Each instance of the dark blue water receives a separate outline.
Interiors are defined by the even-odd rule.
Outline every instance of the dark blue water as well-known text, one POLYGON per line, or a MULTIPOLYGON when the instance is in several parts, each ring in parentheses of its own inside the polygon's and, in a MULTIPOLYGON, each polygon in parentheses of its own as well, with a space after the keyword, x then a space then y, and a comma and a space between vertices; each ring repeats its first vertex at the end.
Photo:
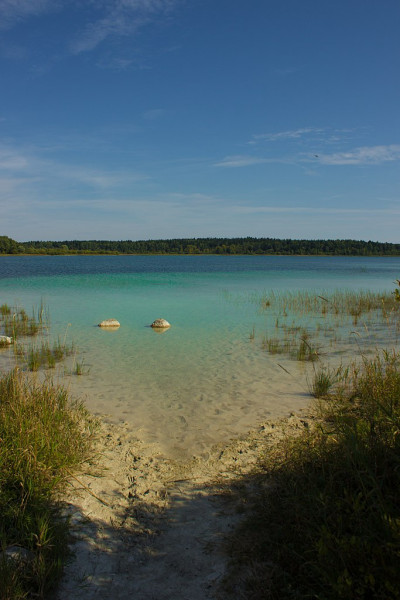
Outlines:
POLYGON ((100 274, 157 273, 241 273, 246 272, 295 273, 316 278, 321 275, 325 281, 328 271, 335 278, 359 278, 364 280, 367 286, 369 277, 373 279, 392 283, 393 278, 400 277, 400 257, 313 257, 291 256, 217 256, 213 255, 193 256, 132 256, 28 256, 0 257, 0 279, 45 276, 58 276, 100 274))

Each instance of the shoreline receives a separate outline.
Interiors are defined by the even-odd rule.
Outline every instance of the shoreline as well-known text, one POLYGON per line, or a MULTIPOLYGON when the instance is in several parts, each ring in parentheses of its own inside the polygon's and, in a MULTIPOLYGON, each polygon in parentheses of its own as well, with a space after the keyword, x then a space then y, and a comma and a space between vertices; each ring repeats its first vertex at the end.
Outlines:
POLYGON ((281 257, 285 256, 292 257, 301 257, 305 258, 312 257, 319 257, 366 258, 400 258, 400 253, 392 254, 383 253, 365 254, 345 254, 323 253, 308 254, 270 253, 239 253, 235 254, 229 253, 175 253, 171 252, 165 253, 158 252, 152 253, 135 253, 105 252, 94 252, 42 253, 14 253, 8 254, 0 253, 0 257, 18 257, 40 256, 44 257, 49 256, 53 257, 60 256, 72 257, 75 256, 94 256, 98 257, 105 256, 183 256, 191 257, 196 256, 208 256, 241 257, 245 256, 260 257, 281 257))

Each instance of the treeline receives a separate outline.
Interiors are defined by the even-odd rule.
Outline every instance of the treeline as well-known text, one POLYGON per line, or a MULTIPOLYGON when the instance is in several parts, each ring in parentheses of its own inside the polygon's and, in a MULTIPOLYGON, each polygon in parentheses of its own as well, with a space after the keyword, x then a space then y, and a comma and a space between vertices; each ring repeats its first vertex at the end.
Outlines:
POLYGON ((123 241, 92 240, 86 241, 75 240, 69 241, 40 241, 18 242, 6 236, 0 236, 0 254, 48 254, 52 255, 65 254, 211 254, 234 255, 242 254, 253 255, 321 255, 376 256, 400 256, 400 244, 350 240, 301 240, 266 238, 193 238, 161 240, 123 241))

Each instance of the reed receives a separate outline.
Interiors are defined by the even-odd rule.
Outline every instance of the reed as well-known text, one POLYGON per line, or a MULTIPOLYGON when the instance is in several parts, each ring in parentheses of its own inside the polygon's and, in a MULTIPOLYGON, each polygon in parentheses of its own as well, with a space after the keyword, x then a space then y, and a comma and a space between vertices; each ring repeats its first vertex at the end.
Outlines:
POLYGON ((400 304, 393 293, 377 293, 366 291, 337 291, 320 295, 307 291, 276 293, 272 292, 262 299, 262 311, 268 303, 268 317, 274 318, 276 334, 272 337, 266 335, 263 339, 262 348, 273 354, 286 353, 289 358, 301 361, 317 361, 321 353, 323 347, 315 341, 323 334, 328 348, 333 351, 339 342, 345 340, 348 345, 358 344, 356 338, 350 338, 349 333, 357 333, 362 327, 363 343, 376 344, 381 342, 397 344, 400 331, 400 304), (355 331, 348 330, 355 327, 355 331))
POLYGON ((277 310, 283 314, 289 312, 296 314, 323 314, 359 316, 374 311, 385 311, 386 313, 397 312, 399 308, 396 296, 392 293, 377 293, 369 291, 337 291, 320 295, 306 291, 298 291, 296 292, 289 292, 277 293, 271 292, 262 299, 262 307, 267 306, 277 310))
POLYGON ((83 360, 81 361, 76 361, 74 365, 73 374, 80 376, 88 374, 91 370, 87 367, 86 367, 84 362, 83 360))
POLYGON ((3 321, 2 323, 5 335, 13 337, 15 339, 22 337, 34 336, 43 329, 44 325, 42 322, 38 321, 33 314, 30 318, 24 309, 18 309, 16 312, 10 313, 3 316, 3 321))
POLYGON ((290 327, 282 326, 286 334, 284 338, 264 336, 262 343, 262 348, 272 354, 285 354, 292 359, 300 361, 315 361, 319 359, 319 353, 317 348, 310 339, 310 335, 308 331, 301 327, 290 327))
POLYGON ((10 315, 11 313, 11 309, 7 304, 4 304, 0 305, 0 315, 3 316, 10 315))
POLYGON ((41 367, 50 368, 54 368, 58 362, 62 361, 65 357, 69 356, 75 352, 74 344, 69 345, 61 342, 58 338, 51 347, 48 341, 42 341, 40 345, 32 344, 26 348, 23 349, 23 356, 25 360, 26 367, 31 371, 38 371, 41 367))
POLYGON ((306 338, 301 338, 300 343, 296 351, 295 356, 298 361, 308 361, 312 362, 318 360, 319 356, 317 348, 310 343, 306 338))

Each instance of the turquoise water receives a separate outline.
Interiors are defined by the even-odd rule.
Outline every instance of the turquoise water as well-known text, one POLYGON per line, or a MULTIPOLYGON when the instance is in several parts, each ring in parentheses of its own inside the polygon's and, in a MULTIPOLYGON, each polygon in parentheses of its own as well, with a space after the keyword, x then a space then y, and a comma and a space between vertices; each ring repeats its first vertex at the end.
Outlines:
POLYGON ((259 301, 264 291, 313 290, 321 292, 338 289, 392 290, 400 272, 400 258, 301 257, 137 256, 72 257, 0 257, 0 303, 19 304, 28 310, 42 301, 48 306, 51 318, 51 335, 76 343, 79 359, 91 370, 83 377, 65 376, 65 380, 73 393, 84 397, 89 409, 116 422, 127 421, 142 439, 160 444, 161 451, 178 456, 205 452, 209 444, 234 436, 257 424, 260 420, 306 406, 306 367, 262 351, 259 339, 271 325, 265 312, 261 311, 259 301), (153 320, 162 317, 173 325, 163 334, 156 334, 149 326, 153 320), (96 325, 106 318, 116 318, 122 325, 117 331, 104 331, 96 325), (256 339, 249 339, 254 327, 256 339), (279 365, 290 371, 290 377, 279 365))

